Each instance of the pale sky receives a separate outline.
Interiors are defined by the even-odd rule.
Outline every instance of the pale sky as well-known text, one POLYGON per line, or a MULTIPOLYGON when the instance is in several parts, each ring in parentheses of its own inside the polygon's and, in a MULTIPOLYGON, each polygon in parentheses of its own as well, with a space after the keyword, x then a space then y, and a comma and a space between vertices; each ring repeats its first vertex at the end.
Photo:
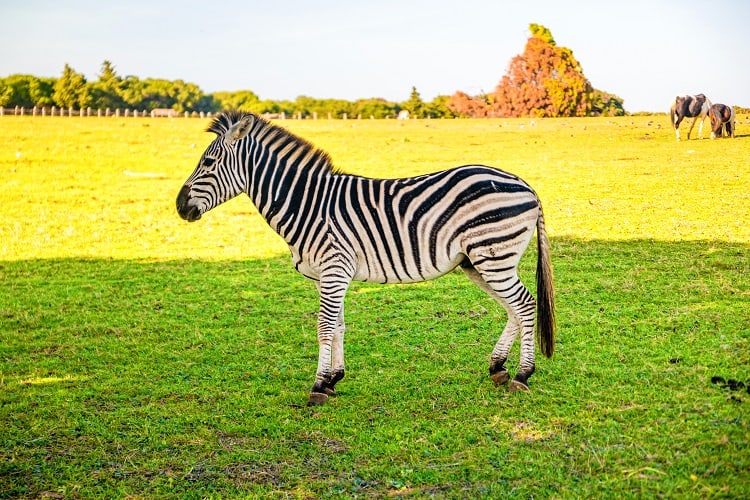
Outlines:
POLYGON ((540 0, 536 1, 468 0, 334 0, 204 1, 0 0, 0 77, 18 73, 59 78, 66 63, 92 81, 97 80, 103 61, 110 60, 119 75, 195 82, 204 92, 251 90, 262 99, 293 100, 298 96, 348 99, 379 97, 396 102, 406 101, 414 85, 425 101, 460 90, 472 95, 493 91, 514 56, 523 52, 530 22, 549 27, 557 44, 571 49, 594 87, 622 97, 627 111, 666 111, 675 95, 705 93, 713 102, 750 107, 750 3, 746 0, 679 1, 631 0, 627 2, 540 0))

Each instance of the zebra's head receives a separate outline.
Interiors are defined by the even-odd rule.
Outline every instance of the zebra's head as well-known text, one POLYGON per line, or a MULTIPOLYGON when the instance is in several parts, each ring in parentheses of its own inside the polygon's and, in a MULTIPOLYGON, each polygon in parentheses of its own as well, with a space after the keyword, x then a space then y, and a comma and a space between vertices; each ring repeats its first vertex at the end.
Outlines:
POLYGON ((190 222, 198 220, 206 212, 246 190, 248 174, 244 159, 248 157, 243 139, 247 137, 256 121, 255 115, 228 112, 218 115, 207 130, 216 133, 216 137, 204 152, 196 168, 184 184, 179 193, 176 202, 177 211, 182 218, 190 222))

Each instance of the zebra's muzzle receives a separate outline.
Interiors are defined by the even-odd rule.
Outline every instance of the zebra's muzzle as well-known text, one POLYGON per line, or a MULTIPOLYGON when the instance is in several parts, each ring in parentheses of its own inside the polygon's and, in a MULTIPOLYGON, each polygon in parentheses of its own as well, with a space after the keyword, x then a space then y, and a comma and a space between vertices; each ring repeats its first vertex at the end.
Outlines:
POLYGON ((191 199, 190 194, 190 187, 184 184, 178 195, 176 202, 176 209, 181 218, 190 222, 192 222, 200 219, 202 215, 198 207, 194 205, 190 204, 191 199))

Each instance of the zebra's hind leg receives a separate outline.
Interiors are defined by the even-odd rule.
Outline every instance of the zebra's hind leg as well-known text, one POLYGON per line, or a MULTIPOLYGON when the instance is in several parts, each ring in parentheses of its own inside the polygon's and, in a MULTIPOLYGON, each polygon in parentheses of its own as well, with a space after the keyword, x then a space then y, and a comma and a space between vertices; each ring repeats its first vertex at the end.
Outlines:
POLYGON ((499 386, 506 384, 510 379, 508 371, 504 365, 507 360, 509 352, 517 336, 520 329, 517 320, 514 316, 509 315, 508 320, 502 333, 495 346, 490 357, 490 363, 489 372, 494 383, 499 386))
POLYGON ((534 337, 533 332, 535 304, 534 298, 518 277, 515 268, 509 269, 500 267, 505 270, 501 272, 488 267, 484 270, 465 265, 463 269, 467 276, 484 291, 503 306, 508 315, 508 321, 490 356, 490 375, 496 385, 502 385, 508 382, 510 378, 507 370, 504 365, 515 338, 521 333, 521 357, 518 370, 508 389, 512 391, 528 390, 527 380, 535 372, 534 351, 534 337))
MULTIPOLYGON (((505 365, 509 352, 518 333, 519 329, 518 323, 515 315, 508 313, 508 320, 501 335, 494 348, 490 357, 489 374, 496 386, 501 386, 507 383, 510 379, 509 373, 505 365)), ((482 277, 476 269, 470 265, 464 265, 462 268, 467 277, 481 289, 505 307, 505 306, 496 293, 482 277)))

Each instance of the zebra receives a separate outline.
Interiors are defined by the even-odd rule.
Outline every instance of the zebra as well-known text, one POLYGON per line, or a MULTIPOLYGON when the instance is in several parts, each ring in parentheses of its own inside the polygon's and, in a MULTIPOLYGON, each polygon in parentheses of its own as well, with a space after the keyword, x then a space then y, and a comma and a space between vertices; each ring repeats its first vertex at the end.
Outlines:
POLYGON ((527 380, 535 370, 534 347, 535 307, 537 316, 536 335, 542 354, 552 357, 555 333, 554 292, 549 243, 540 200, 534 190, 517 176, 488 166, 468 165, 419 176, 397 179, 377 179, 347 174, 333 166, 330 155, 282 127, 250 112, 226 111, 216 115, 206 131, 217 134, 176 196, 176 208, 182 219, 197 221, 209 210, 242 193, 247 194, 267 223, 288 243, 296 271, 315 282, 319 296, 317 331, 318 347, 318 366, 308 405, 324 405, 345 373, 344 352, 344 297, 352 281, 387 283, 412 283, 433 279, 460 268, 472 282, 503 306, 509 318, 490 356, 489 374, 496 385, 503 386, 511 379, 505 364, 512 345, 520 332, 520 360, 518 370, 508 387, 510 391, 528 390, 527 380), (518 277, 518 264, 536 229, 538 245, 536 275, 538 303, 518 277))

